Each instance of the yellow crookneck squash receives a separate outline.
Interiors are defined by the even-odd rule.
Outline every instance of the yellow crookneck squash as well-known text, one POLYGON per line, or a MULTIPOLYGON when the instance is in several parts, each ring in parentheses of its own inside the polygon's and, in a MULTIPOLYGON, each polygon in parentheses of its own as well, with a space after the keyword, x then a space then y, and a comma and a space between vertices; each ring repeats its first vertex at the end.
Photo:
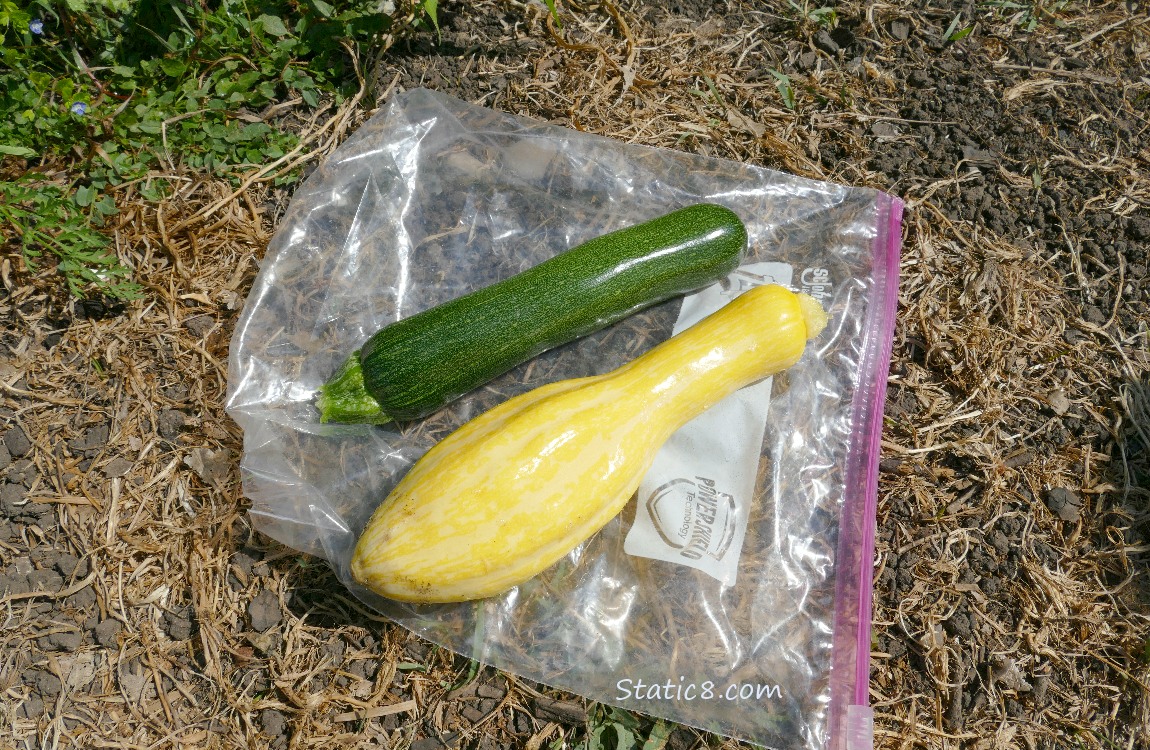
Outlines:
POLYGON ((547 569, 616 516, 636 490, 659 448, 677 429, 734 391, 793 365, 826 323, 826 316, 816 300, 775 285, 752 288, 706 318, 625 365, 604 375, 554 382, 511 399, 469 421, 430 450, 399 483, 373 515, 357 543, 351 565, 352 578, 386 598, 418 603, 456 602, 498 595, 547 569))

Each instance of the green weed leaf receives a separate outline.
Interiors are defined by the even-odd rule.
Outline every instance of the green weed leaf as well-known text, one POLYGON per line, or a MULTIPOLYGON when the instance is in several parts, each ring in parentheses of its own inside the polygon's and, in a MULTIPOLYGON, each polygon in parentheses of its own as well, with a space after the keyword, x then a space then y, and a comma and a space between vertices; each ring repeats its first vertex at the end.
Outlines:
POLYGON ((789 5, 799 16, 828 30, 833 30, 838 24, 837 13, 834 7, 827 6, 815 8, 810 8, 805 1, 802 5, 793 0, 789 0, 789 5))
POLYGON ((181 60, 170 58, 165 58, 159 61, 160 67, 165 74, 173 78, 179 78, 187 71, 187 64, 181 60))
POLYGON ((658 719, 652 728, 650 733, 642 746, 642 750, 663 750, 670 736, 674 729, 674 724, 668 722, 662 719, 658 719))
POLYGON ((958 27, 962 19, 961 14, 957 14, 952 20, 946 31, 943 33, 943 38, 948 40, 958 27))
POLYGON ((96 195, 96 190, 88 186, 82 186, 75 189, 73 196, 76 204, 82 207, 86 207, 92 205, 96 195))
POLYGON ((969 26, 952 33, 948 39, 948 41, 955 42, 959 41, 971 34, 974 28, 973 26, 969 26))
POLYGON ((543 0, 551 16, 558 27, 562 28, 562 26, 558 13, 555 0, 543 0))
POLYGON ((256 19, 267 33, 277 37, 283 37, 289 35, 289 31, 281 18, 266 14, 262 14, 256 19))
POLYGON ((442 41, 442 37, 438 19, 438 0, 422 0, 422 7, 423 10, 430 20, 435 30, 440 41, 442 41))
POLYGON ((117 213, 117 208, 114 200, 111 196, 105 195, 97 200, 93 201, 92 207, 96 212, 105 217, 113 215, 117 213))
POLYGON ((780 94, 786 107, 791 110, 795 109, 796 103, 794 89, 790 77, 783 73, 774 69, 770 69, 771 74, 776 80, 776 88, 780 94))
POLYGON ((632 750, 636 747, 637 743, 635 736, 629 728, 620 723, 613 724, 613 726, 616 736, 616 750, 632 750))

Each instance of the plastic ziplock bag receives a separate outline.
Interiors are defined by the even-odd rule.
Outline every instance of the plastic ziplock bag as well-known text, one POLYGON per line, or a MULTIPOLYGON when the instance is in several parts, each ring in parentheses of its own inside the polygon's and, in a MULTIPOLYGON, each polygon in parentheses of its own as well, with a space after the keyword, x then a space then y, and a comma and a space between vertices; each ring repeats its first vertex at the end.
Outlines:
POLYGON ((344 583, 368 605, 428 640, 507 672, 604 702, 776 748, 861 748, 872 746, 867 686, 879 432, 896 303, 901 202, 884 193, 809 180, 734 162, 622 143, 481 108, 419 88, 396 96, 304 181, 271 244, 233 336, 226 410, 244 430, 243 483, 254 527, 288 546, 326 559, 344 583), (778 280, 823 302, 831 322, 794 368, 738 393, 675 434, 624 513, 546 572, 500 597, 453 605, 408 605, 380 598, 350 580, 349 562, 357 536, 390 489, 429 447, 473 416, 510 397, 554 380, 602 373, 628 362, 749 285, 778 280), (312 401, 318 388, 350 352, 383 325, 512 275, 588 239, 704 200, 726 205, 742 217, 750 233, 747 261, 725 281, 693 295, 665 302, 582 339, 546 352, 420 422, 382 426, 320 424, 312 401))

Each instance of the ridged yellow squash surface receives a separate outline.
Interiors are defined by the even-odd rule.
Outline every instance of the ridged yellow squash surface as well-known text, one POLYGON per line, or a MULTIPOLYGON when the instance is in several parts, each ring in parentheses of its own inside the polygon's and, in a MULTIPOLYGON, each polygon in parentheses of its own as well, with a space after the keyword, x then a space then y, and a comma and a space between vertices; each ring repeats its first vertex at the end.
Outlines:
POLYGON ((827 322, 817 301, 775 285, 752 288, 701 321, 620 368, 604 375, 556 382, 515 397, 471 420, 431 449, 400 482, 373 515, 357 544, 351 567, 354 579, 387 598, 420 603, 453 602, 498 595, 545 570, 616 516, 636 490, 659 448, 678 428, 737 389, 791 366, 827 322))

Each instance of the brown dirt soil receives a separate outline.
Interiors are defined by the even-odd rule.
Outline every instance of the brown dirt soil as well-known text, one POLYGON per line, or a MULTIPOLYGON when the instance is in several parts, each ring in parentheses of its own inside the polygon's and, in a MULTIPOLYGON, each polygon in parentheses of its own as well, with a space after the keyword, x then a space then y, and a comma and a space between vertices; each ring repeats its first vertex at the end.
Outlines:
MULTIPOLYGON (((393 91, 423 85, 492 107, 632 142, 688 150, 895 193, 907 201, 898 327, 891 370, 880 484, 871 692, 879 748, 1150 748, 1150 287, 1150 19, 1143 3, 1105 2, 840 4, 833 29, 797 11, 808 3, 685 0, 663 3, 562 3, 563 27, 553 27, 537 3, 440 3, 441 38, 423 32, 379 58, 362 101, 313 121, 310 154, 320 159, 393 91), (789 77, 795 105, 787 106, 777 73, 789 77)), ((289 196, 260 178, 238 191, 197 174, 175 174, 181 190, 158 206, 122 190, 115 247, 148 289, 146 300, 125 306, 63 301, 49 272, 30 277, 13 257, 3 260, 0 299, 0 604, 0 748, 335 747, 570 747, 610 719, 599 706, 468 663, 382 621, 344 592, 326 566, 250 532, 237 468, 242 436, 222 411, 228 341, 261 256, 289 196)), ((679 749, 739 744, 678 726, 660 746, 679 749)), ((641 717, 631 728, 641 739, 654 729, 641 717)))

